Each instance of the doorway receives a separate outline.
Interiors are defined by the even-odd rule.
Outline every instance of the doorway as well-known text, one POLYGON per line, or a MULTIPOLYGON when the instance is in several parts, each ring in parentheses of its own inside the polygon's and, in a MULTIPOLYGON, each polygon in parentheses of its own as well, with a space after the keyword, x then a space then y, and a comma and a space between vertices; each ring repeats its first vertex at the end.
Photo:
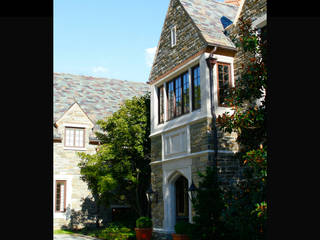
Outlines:
POLYGON ((185 177, 181 175, 176 181, 175 183, 175 187, 176 211, 176 222, 182 221, 187 222, 189 222, 189 208, 188 189, 188 181, 185 177))

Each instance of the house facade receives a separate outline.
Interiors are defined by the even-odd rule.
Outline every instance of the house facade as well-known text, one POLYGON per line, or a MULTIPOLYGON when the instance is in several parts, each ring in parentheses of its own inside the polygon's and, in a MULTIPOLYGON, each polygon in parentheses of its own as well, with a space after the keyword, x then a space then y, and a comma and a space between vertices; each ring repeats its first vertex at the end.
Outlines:
MULTIPOLYGON (((266 25, 266 1, 241 0, 237 1, 228 0, 224 3, 211 0, 171 0, 167 12, 161 34, 149 79, 151 94, 151 180, 152 188, 157 197, 152 203, 152 214, 154 237, 164 239, 173 232, 175 223, 180 220, 192 222, 193 213, 190 200, 187 193, 187 189, 193 181, 197 187, 199 183, 198 171, 202 173, 215 156, 214 137, 211 130, 211 120, 225 112, 232 113, 232 109, 226 106, 225 99, 225 90, 235 86, 235 80, 239 75, 238 71, 243 57, 232 41, 230 36, 237 33, 237 20, 241 15, 252 19, 257 27, 266 25)), ((218 131, 218 140, 217 163, 220 183, 223 185, 239 179, 239 163, 235 156, 239 149, 235 133, 228 134, 218 131)))
MULTIPOLYGON (((54 105, 53 148, 54 170, 53 183, 54 201, 53 203, 54 229, 59 229, 63 227, 68 227, 79 228, 87 224, 95 222, 94 216, 95 212, 92 196, 85 182, 80 179, 80 169, 78 166, 80 159, 76 152, 84 152, 90 154, 94 154, 99 144, 100 143, 93 132, 100 131, 99 126, 96 124, 97 120, 102 119, 110 115, 119 109, 120 105, 127 99, 146 94, 149 90, 149 86, 144 83, 132 82, 103 78, 97 78, 68 74, 54 73, 54 105)), ((112 214, 111 209, 106 209, 105 217, 107 221, 111 219, 112 214)))

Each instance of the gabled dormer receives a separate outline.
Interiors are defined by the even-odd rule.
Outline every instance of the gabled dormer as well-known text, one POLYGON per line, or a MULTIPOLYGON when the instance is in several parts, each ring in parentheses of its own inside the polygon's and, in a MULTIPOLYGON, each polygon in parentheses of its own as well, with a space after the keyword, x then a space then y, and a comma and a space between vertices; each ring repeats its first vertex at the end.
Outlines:
POLYGON ((65 150, 87 150, 89 142, 89 137, 93 130, 94 124, 77 102, 74 102, 64 113, 55 123, 57 133, 61 137, 61 141, 65 150))

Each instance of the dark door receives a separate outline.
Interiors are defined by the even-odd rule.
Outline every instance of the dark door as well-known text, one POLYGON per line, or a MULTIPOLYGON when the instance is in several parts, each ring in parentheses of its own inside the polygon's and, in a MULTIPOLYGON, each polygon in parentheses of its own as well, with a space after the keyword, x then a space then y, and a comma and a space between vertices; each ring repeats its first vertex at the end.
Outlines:
POLYGON ((176 222, 180 221, 184 221, 188 222, 189 220, 189 202, 187 188, 188 190, 188 181, 185 177, 181 176, 176 180, 175 184, 176 196, 176 222))

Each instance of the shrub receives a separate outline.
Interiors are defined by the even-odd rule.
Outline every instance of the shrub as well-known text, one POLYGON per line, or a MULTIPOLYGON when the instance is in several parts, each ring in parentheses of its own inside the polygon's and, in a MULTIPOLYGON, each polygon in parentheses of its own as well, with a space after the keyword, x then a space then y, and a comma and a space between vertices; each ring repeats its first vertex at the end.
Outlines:
POLYGON ((148 217, 141 217, 137 219, 136 222, 136 227, 139 228, 151 228, 152 226, 152 220, 148 217))
POLYGON ((179 221, 181 222, 177 222, 174 228, 175 228, 176 235, 177 234, 188 234, 188 233, 190 229, 191 225, 189 222, 179 221))

